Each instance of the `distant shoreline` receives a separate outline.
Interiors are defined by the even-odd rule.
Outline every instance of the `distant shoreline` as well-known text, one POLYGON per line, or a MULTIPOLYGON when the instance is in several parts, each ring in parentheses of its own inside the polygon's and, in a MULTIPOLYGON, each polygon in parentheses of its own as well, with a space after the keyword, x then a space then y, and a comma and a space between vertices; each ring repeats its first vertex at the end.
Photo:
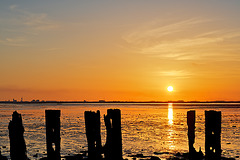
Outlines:
POLYGON ((74 103, 83 104, 95 103, 104 104, 138 104, 136 103, 143 104, 163 104, 167 103, 184 104, 196 103, 203 104, 217 104, 215 103, 222 104, 236 104, 240 103, 240 101, 107 101, 103 100, 95 101, 40 101, 36 100, 30 101, 18 101, 14 100, 16 101, 0 101, 0 103, 11 104, 48 104, 70 104, 74 103))

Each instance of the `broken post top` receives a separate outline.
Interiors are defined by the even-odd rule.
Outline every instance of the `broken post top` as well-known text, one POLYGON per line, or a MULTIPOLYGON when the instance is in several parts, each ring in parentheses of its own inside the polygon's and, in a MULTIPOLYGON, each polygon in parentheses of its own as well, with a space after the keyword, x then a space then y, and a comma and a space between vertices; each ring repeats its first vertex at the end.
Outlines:
POLYGON ((206 112, 211 113, 221 113, 221 111, 209 110, 205 110, 205 114, 206 112))
POLYGON ((221 116, 221 111, 209 110, 205 110, 205 117, 206 115, 217 116, 221 116))
POLYGON ((22 122, 22 119, 21 114, 20 114, 16 111, 14 111, 12 115, 12 121, 15 122, 22 122))
POLYGON ((220 128, 221 126, 221 111, 208 110, 210 111, 205 111, 205 121, 206 121, 205 125, 206 127, 208 126, 212 126, 212 128, 220 128))
POLYGON ((106 127, 115 128, 115 129, 120 128, 121 130, 121 110, 119 109, 108 109, 107 111, 107 115, 104 115, 104 119, 106 127))
POLYGON ((88 118, 88 116, 92 116, 97 117, 95 116, 99 117, 98 116, 100 117, 100 111, 98 109, 97 112, 91 111, 86 111, 84 112, 85 118, 88 118))
POLYGON ((58 128, 60 125, 60 119, 61 111, 59 110, 45 110, 46 128, 47 126, 56 127, 58 128))
POLYGON ((121 110, 119 109, 108 109, 107 112, 107 116, 112 119, 116 119, 114 118, 119 119, 120 118, 121 120, 121 110))
POLYGON ((60 117, 60 112, 61 114, 60 110, 45 110, 45 114, 48 115, 60 117))
POLYGON ((97 127, 100 128, 100 112, 99 110, 96 112, 90 111, 86 111, 84 112, 85 122, 86 128, 90 128, 88 127, 92 128, 89 126, 94 125, 95 127, 99 126, 97 127))
POLYGON ((95 125, 93 126, 100 128, 100 112, 98 109, 97 112, 91 111, 86 111, 84 112, 85 122, 86 128, 90 128, 88 129, 92 128, 93 130, 93 128, 89 126, 95 125))
POLYGON ((120 113, 122 111, 119 109, 108 109, 107 112, 108 114, 115 113, 120 113))
MULTIPOLYGON (((16 131, 18 132, 22 132, 23 134, 24 130, 22 123, 22 119, 21 114, 20 114, 16 111, 14 111, 12 115, 12 119, 9 124, 8 128, 10 129, 8 130, 18 130, 16 131)), ((15 132, 17 132, 15 131, 13 131, 15 132)))

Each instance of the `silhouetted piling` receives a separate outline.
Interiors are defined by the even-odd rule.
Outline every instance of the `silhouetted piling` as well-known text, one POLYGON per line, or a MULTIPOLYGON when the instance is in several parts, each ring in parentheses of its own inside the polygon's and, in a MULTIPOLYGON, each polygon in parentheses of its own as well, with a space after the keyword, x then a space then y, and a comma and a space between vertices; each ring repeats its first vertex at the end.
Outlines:
POLYGON ((121 123, 121 111, 118 109, 108 109, 107 111, 107 115, 104 116, 105 125, 106 125, 107 134, 107 138, 106 143, 104 147, 105 156, 106 160, 122 160, 122 142, 121 123))
POLYGON ((85 114, 85 121, 86 133, 88 145, 88 159, 93 160, 99 160, 103 157, 101 156, 102 148, 101 142, 100 125, 100 113, 99 109, 96 113, 91 111, 85 111, 84 116, 85 114))
POLYGON ((196 152, 196 151, 193 145, 194 145, 195 141, 195 111, 193 110, 189 111, 187 113, 187 119, 188 131, 188 135, 189 149, 189 153, 190 157, 194 155, 196 152))
POLYGON ((49 160, 60 160, 60 110, 45 110, 46 126, 46 133, 47 151, 47 156, 49 160))
POLYGON ((24 127, 23 127, 21 114, 17 113, 17 111, 14 111, 12 115, 12 121, 10 121, 8 128, 9 129, 10 147, 10 152, 11 160, 25 160, 27 159, 26 150, 26 146, 23 134, 24 134, 24 127))
POLYGON ((188 134, 189 150, 189 157, 187 157, 191 160, 202 160, 203 158, 203 154, 201 150, 201 147, 197 153, 196 149, 194 148, 195 138, 195 110, 192 110, 187 112, 187 120, 188 130, 188 134))
POLYGON ((206 159, 209 160, 217 160, 221 159, 221 113, 220 111, 216 111, 210 110, 212 111, 205 111, 205 149, 206 159))

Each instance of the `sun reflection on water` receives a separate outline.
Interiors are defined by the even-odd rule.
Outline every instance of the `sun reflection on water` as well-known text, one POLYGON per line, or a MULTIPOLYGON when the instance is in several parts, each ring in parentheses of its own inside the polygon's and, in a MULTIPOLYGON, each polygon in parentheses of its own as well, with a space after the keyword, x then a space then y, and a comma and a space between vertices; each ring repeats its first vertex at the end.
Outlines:
POLYGON ((168 106, 168 123, 169 125, 173 125, 173 108, 172 103, 169 103, 168 106))
POLYGON ((168 145, 170 150, 174 150, 175 148, 174 141, 174 137, 173 122, 173 107, 172 103, 168 103, 168 123, 169 127, 168 132, 168 145))

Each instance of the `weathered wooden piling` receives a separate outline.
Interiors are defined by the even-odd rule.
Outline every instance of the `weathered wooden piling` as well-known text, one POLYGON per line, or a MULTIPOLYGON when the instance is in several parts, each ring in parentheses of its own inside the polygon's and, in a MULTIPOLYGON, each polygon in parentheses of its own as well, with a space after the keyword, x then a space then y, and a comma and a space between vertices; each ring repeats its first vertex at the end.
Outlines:
POLYGON ((189 154, 191 158, 196 152, 196 151, 193 145, 194 145, 195 141, 195 111, 193 110, 189 111, 187 113, 187 120, 188 130, 188 134, 189 150, 189 154))
POLYGON ((107 138, 106 143, 104 147, 104 153, 106 160, 122 160, 122 142, 121 123, 121 111, 118 109, 108 109, 107 111, 107 115, 104 116, 104 119, 107 132, 107 138))
POLYGON ((205 156, 207 160, 217 160, 221 159, 221 112, 219 111, 215 111, 211 110, 209 111, 205 111, 205 154, 206 154, 205 156))
POLYGON ((47 156, 49 160, 59 160, 61 159, 60 154, 60 110, 45 110, 46 126, 46 133, 47 151, 47 156))
POLYGON ((85 111, 84 115, 85 117, 85 121, 86 133, 88 145, 88 159, 91 160, 99 160, 103 157, 101 156, 102 150, 101 139, 100 126, 101 128, 100 121, 100 113, 99 109, 96 113, 91 111, 85 111))
POLYGON ((9 129, 10 147, 10 155, 12 160, 26 160, 27 158, 26 150, 26 146, 23 134, 24 134, 24 127, 23 127, 21 114, 17 113, 17 111, 14 111, 12 115, 12 119, 9 124, 8 129, 9 129))

